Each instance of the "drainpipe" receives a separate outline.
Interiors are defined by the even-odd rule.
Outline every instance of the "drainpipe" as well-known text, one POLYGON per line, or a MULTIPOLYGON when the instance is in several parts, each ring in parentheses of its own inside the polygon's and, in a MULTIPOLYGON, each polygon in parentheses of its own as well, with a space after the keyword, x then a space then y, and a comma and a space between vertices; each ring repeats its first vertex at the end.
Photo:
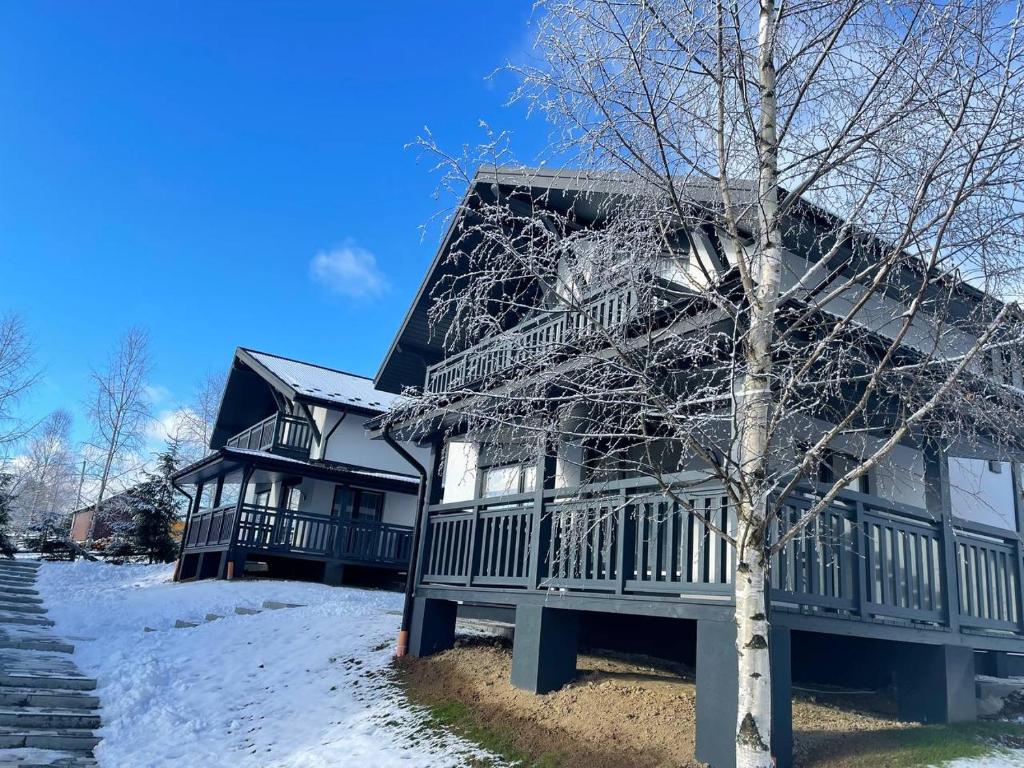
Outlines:
POLYGON ((395 656, 399 658, 404 657, 408 650, 416 572, 418 563, 420 533, 424 506, 427 471, 407 450, 394 440, 390 433, 390 425, 385 425, 382 434, 384 441, 396 451, 408 463, 415 468, 420 477, 415 518, 411 544, 411 552, 400 628, 395 656))
POLYGON ((185 524, 182 534, 172 582, 179 582, 185 545, 187 537, 189 524, 193 513, 194 499, 192 495, 179 486, 176 482, 172 480, 171 484, 174 489, 183 495, 188 499, 188 505, 185 524))

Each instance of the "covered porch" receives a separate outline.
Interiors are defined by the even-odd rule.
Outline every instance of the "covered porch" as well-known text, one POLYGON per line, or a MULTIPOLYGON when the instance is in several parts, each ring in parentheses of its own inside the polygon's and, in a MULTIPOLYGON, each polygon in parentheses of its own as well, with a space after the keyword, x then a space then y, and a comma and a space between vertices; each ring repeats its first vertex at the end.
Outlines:
POLYGON ((181 472, 177 480, 179 486, 192 486, 190 512, 182 544, 176 579, 234 578, 246 575, 286 576, 342 584, 347 569, 374 571, 379 578, 389 578, 406 569, 411 551, 412 527, 402 522, 403 510, 394 503, 385 506, 385 498, 402 501, 417 490, 414 478, 333 464, 308 462, 260 451, 227 447, 181 472))

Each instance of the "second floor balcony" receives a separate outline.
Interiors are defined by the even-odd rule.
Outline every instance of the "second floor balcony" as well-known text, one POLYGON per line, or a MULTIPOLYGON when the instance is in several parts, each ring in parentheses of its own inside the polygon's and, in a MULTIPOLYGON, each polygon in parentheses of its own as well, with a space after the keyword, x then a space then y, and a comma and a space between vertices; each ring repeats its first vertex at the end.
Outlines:
POLYGON ((227 439, 225 447, 278 453, 296 458, 308 459, 312 440, 312 429, 306 418, 278 413, 266 418, 249 428, 227 439))
POLYGON ((635 315, 636 295, 633 288, 627 286, 602 293, 583 302, 578 310, 563 309, 546 311, 523 321, 505 333, 486 338, 471 347, 427 368, 424 392, 436 394, 474 387, 490 377, 496 377, 534 358, 541 353, 560 353, 569 350, 574 340, 587 332, 599 329, 607 330, 620 325, 635 315))

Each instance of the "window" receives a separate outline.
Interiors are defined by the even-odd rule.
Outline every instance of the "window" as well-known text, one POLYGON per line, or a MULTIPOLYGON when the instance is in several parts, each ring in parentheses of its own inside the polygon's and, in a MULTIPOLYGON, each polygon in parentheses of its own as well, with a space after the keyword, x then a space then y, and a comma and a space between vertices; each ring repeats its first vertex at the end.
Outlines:
POLYGON ((990 472, 998 474, 1003 472, 1003 465, 1001 461, 997 460, 988 460, 988 468, 990 472))
POLYGON ((532 491, 536 489, 536 465, 521 463, 508 465, 494 466, 484 469, 484 473, 482 491, 485 498, 505 496, 532 491))
MULTIPOLYGON (((818 464, 814 479, 819 483, 829 485, 856 467, 860 462, 853 456, 826 448, 818 464)), ((871 487, 869 473, 865 473, 851 482, 847 487, 850 490, 866 493, 871 493, 871 487)), ((810 446, 803 446, 802 450, 808 451, 810 446)))
POLYGON ((213 479, 201 485, 198 508, 201 509, 207 509, 212 507, 214 503, 214 498, 216 490, 217 481, 213 479))
POLYGON ((241 489, 242 477, 241 470, 225 477, 222 484, 221 495, 219 503, 220 506, 233 505, 237 503, 241 489))
POLYGON ((332 517, 341 517, 366 521, 381 521, 384 503, 384 493, 336 485, 335 489, 331 512, 332 517))
POLYGON ((268 509, 270 506, 271 489, 269 484, 262 484, 255 489, 253 500, 255 506, 261 509, 268 509))
POLYGON ((292 511, 298 511, 300 507, 302 499, 302 493, 299 482, 293 482, 282 487, 282 506, 286 509, 292 511))

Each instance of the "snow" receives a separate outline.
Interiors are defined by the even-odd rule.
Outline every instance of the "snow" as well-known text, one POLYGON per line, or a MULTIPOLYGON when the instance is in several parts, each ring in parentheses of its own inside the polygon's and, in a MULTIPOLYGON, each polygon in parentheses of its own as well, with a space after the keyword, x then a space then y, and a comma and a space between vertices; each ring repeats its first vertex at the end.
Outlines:
POLYGON ((947 762, 942 764, 942 768, 1024 768, 1024 750, 1000 750, 991 754, 978 758, 966 758, 947 762))
POLYGON ((409 705, 388 671, 398 626, 401 594, 285 581, 206 581, 173 585, 171 566, 113 565, 83 562, 43 564, 38 585, 59 633, 75 642, 75 659, 84 673, 97 678, 103 722, 96 754, 101 766, 213 766, 319 768, 329 766, 459 766, 477 758, 492 759, 467 742, 427 724, 424 713, 409 705), (235 615, 235 607, 258 608, 267 600, 302 605, 254 615, 235 615), (193 629, 173 629, 177 619, 201 623, 193 629), (224 618, 204 622, 210 612, 224 618))

